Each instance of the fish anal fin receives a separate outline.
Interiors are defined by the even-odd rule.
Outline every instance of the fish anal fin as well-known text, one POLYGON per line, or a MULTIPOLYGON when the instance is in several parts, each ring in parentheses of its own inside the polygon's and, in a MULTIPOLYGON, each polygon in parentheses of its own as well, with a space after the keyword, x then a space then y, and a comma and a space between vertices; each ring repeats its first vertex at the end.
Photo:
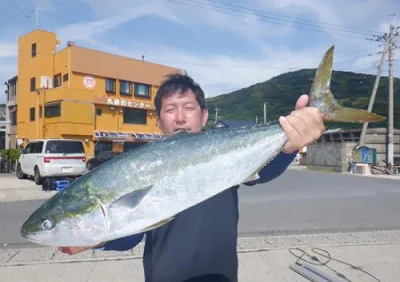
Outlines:
POLYGON ((258 180, 260 177, 258 174, 258 172, 256 172, 256 173, 249 176, 249 177, 244 180, 244 183, 258 180))
POLYGON ((137 189, 127 194, 126 194, 112 202, 111 201, 110 207, 112 208, 118 206, 122 206, 130 208, 132 208, 138 205, 145 195, 151 190, 152 186, 152 185, 139 189, 137 189))
POLYGON ((149 226, 142 230, 142 232, 146 232, 154 229, 164 225, 168 223, 169 222, 175 218, 173 217, 169 218, 168 218, 160 221, 154 224, 149 226))

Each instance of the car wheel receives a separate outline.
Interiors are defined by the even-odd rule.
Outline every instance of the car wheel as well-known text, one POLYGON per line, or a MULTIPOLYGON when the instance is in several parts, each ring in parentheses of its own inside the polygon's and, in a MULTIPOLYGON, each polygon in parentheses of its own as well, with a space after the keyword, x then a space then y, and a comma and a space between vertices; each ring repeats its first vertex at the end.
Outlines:
POLYGON ((87 168, 88 170, 92 170, 93 168, 93 167, 92 163, 88 162, 87 164, 87 168))
POLYGON ((34 180, 37 185, 41 185, 43 183, 43 179, 40 175, 40 171, 39 171, 38 167, 35 167, 34 172, 34 180))
POLYGON ((17 165, 16 171, 16 175, 18 179, 26 179, 27 177, 27 175, 22 172, 21 164, 19 162, 17 165))

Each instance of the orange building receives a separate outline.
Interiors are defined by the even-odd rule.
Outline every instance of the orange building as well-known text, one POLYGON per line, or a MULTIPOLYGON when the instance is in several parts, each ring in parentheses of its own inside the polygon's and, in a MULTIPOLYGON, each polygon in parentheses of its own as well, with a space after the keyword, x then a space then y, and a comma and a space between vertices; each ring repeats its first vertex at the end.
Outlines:
POLYGON ((126 151, 139 145, 160 137, 161 133, 156 125, 156 116, 154 102, 155 94, 165 75, 173 73, 180 73, 179 69, 80 47, 70 42, 58 52, 57 47, 60 43, 54 33, 41 30, 36 30, 20 37, 18 43, 18 62, 16 116, 17 131, 16 136, 19 141, 25 143, 29 140, 40 138, 71 138, 84 140, 87 158, 100 151, 126 151))

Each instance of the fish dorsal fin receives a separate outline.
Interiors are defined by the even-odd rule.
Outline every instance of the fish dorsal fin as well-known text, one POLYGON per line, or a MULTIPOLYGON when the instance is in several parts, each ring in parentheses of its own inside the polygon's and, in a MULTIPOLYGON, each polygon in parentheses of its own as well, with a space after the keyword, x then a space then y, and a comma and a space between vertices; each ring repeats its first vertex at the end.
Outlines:
POLYGON ((149 192, 152 187, 152 185, 143 188, 137 189, 127 194, 126 194, 112 202, 111 201, 110 208, 121 206, 132 208, 139 204, 139 203, 145 195, 149 192))

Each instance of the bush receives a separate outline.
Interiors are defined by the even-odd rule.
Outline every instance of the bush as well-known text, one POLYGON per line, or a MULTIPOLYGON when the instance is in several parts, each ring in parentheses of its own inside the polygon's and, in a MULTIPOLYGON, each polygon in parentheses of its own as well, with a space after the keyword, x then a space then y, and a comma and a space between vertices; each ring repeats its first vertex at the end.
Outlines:
POLYGON ((2 159, 3 162, 9 161, 14 162, 19 159, 20 153, 19 149, 5 149, 0 151, 0 155, 2 159))

